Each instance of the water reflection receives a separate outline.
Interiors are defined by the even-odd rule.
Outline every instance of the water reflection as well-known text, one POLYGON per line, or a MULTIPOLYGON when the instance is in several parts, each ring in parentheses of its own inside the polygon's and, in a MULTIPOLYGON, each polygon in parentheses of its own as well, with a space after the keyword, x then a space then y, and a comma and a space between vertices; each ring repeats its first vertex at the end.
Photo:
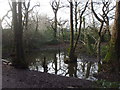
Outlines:
POLYGON ((48 72, 48 67, 46 61, 46 57, 44 57, 44 59, 42 63, 42 66, 44 70, 44 72, 48 72))
POLYGON ((56 55, 58 54, 54 53, 54 61, 55 69, 54 67, 55 73, 56 75, 57 73, 57 56, 56 55))
POLYGON ((29 65, 30 70, 34 70, 38 71, 45 72, 53 74, 61 75, 64 76, 75 77, 93 80, 95 79, 92 75, 95 73, 97 73, 98 67, 97 62, 92 61, 94 60, 87 61, 88 60, 90 59, 88 57, 86 61, 85 59, 82 57, 81 59, 80 57, 78 58, 76 64, 75 62, 73 63, 67 63, 69 64, 64 63, 64 58, 68 56, 66 54, 65 52, 55 51, 51 52, 53 51, 43 51, 38 53, 36 52, 37 53, 32 53, 32 54, 27 56, 29 56, 29 60, 31 61, 30 67, 29 65))

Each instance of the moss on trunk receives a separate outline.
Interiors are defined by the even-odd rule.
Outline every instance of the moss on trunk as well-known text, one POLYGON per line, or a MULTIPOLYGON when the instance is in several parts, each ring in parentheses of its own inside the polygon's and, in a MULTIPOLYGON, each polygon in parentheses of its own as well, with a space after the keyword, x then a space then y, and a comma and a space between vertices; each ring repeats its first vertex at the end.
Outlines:
POLYGON ((112 34, 110 43, 108 52, 103 62, 103 70, 105 71, 109 69, 107 68, 110 68, 109 71, 119 73, 120 69, 119 70, 120 64, 120 53, 119 55, 120 49, 120 37, 119 39, 120 35, 120 27, 119 29, 120 23, 120 1, 116 1, 116 10, 115 14, 114 27, 112 29, 112 34))

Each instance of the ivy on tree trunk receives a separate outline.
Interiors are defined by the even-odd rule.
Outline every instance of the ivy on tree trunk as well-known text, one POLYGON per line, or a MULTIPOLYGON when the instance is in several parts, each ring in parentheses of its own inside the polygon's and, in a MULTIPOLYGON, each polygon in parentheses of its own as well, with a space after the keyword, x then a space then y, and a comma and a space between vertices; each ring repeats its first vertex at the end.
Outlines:
MULTIPOLYGON (((120 24, 120 1, 116 1, 116 9, 115 16, 114 25, 112 29, 112 34, 110 43, 108 52, 104 60, 104 62, 103 66, 104 68, 107 64, 108 68, 110 68, 110 71, 118 73, 120 72, 120 26, 119 28, 120 24)), ((105 68, 103 69, 107 70, 107 68, 105 68)))

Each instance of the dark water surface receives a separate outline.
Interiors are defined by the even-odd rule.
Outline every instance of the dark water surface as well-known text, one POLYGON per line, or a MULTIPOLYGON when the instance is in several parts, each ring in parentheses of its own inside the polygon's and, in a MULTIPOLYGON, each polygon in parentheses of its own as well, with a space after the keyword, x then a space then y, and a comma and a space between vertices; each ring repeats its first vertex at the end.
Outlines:
POLYGON ((77 62, 71 63, 66 64, 64 61, 65 57, 69 57, 66 54, 66 52, 57 50, 50 50, 45 51, 40 51, 29 54, 27 58, 29 59, 31 63, 30 64, 29 69, 32 70, 38 71, 45 72, 53 74, 61 75, 62 76, 73 77, 77 77, 82 79, 95 80, 97 79, 93 77, 93 74, 97 73, 98 69, 98 65, 94 58, 91 58, 84 55, 78 55, 79 57, 77 58, 77 62))

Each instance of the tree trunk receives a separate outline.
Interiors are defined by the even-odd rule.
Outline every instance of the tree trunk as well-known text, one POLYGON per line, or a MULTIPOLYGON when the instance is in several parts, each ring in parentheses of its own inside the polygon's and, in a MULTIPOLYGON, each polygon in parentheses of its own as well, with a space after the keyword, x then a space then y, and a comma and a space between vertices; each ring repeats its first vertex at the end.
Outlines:
POLYGON ((92 64, 90 61, 88 64, 87 62, 87 65, 86 76, 84 77, 88 78, 89 77, 92 64))
POLYGON ((55 74, 57 74, 57 70, 58 72, 57 67, 57 60, 56 53, 55 52, 54 57, 55 69, 55 74))
POLYGON ((77 20, 77 2, 75 2, 75 30, 77 35, 77 23, 78 25, 77 20))
POLYGON ((77 62, 75 63, 68 63, 68 73, 70 77, 77 77, 77 62))
POLYGON ((83 34, 84 38, 83 36, 83 41, 85 41, 85 25, 86 27, 85 21, 85 17, 83 17, 83 34))
POLYGON ((57 40, 57 12, 55 12, 55 22, 54 35, 54 40, 57 40))
POLYGON ((101 63, 102 65, 101 60, 101 39, 102 37, 100 35, 98 40, 97 47, 97 54, 98 66, 98 72, 101 71, 101 66, 102 68, 101 63))
POLYGON ((26 12, 25 15, 25 29, 27 32, 28 28, 28 9, 26 9, 25 12, 26 12))
POLYGON ((22 19, 22 9, 21 11, 22 7, 22 3, 20 2, 18 2, 18 16, 17 14, 17 10, 16 6, 17 8, 17 3, 16 2, 12 2, 13 10, 13 23, 14 29, 13 27, 15 36, 14 39, 15 37, 15 56, 16 56, 13 61, 13 65, 17 68, 28 68, 27 63, 26 64, 25 59, 23 47, 23 34, 22 19))
POLYGON ((72 0, 70 2, 70 50, 69 55, 70 61, 75 61, 76 63, 77 59, 77 56, 75 54, 76 48, 79 40, 81 29, 82 21, 82 17, 87 7, 88 3, 88 0, 86 3, 84 9, 81 13, 79 19, 80 17, 80 22, 79 27, 78 34, 76 38, 75 45, 74 42, 74 36, 73 23, 73 5, 72 0))
POLYGON ((70 48, 69 55, 70 61, 73 61, 74 59, 74 36, 73 23, 73 4, 71 0, 70 5, 70 48))
POLYGON ((109 50, 105 58, 104 63, 104 67, 105 67, 106 64, 108 67, 107 69, 105 69, 107 68, 103 68, 104 69, 107 70, 109 68, 110 68, 109 71, 119 73, 120 71, 120 37, 119 39, 120 35, 120 26, 119 28, 120 24, 120 1, 117 0, 116 3, 116 10, 115 15, 114 26, 112 30, 112 34, 110 43, 109 50))
POLYGON ((101 43, 102 35, 102 31, 104 23, 105 22, 101 22, 100 30, 99 30, 98 34, 99 36, 97 46, 97 55, 98 65, 99 63, 98 71, 102 70, 101 69, 101 43))

